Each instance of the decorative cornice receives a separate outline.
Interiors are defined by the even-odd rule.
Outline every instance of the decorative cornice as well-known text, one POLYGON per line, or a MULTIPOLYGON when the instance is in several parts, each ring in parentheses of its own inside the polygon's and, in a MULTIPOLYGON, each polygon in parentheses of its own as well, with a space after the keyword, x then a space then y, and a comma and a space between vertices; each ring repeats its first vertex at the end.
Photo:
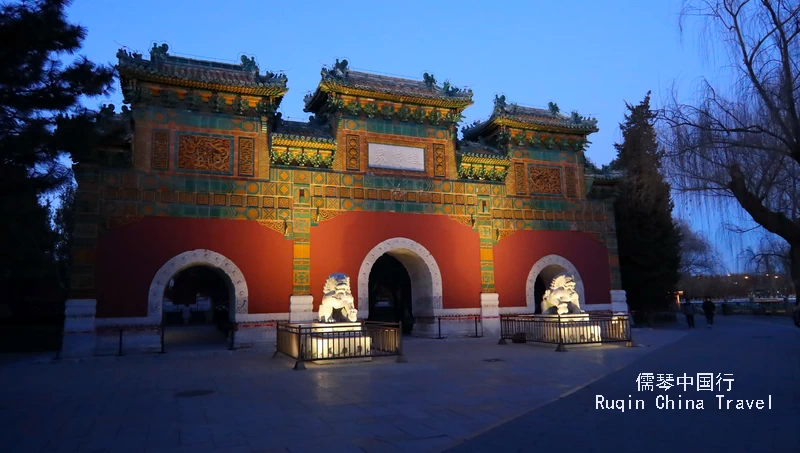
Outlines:
POLYGON ((462 110, 472 104, 472 99, 444 98, 430 98, 421 96, 407 95, 402 95, 365 89, 348 87, 340 83, 332 81, 323 81, 319 87, 320 91, 328 93, 337 93, 345 95, 368 98, 411 104, 444 108, 453 108, 462 110))
POLYGON ((257 220, 257 223, 263 226, 273 230, 281 234, 282 235, 286 235, 288 228, 287 222, 283 220, 257 220))
POLYGON ((132 224, 138 222, 145 217, 142 215, 122 215, 120 216, 109 216, 107 222, 107 226, 109 230, 132 224))
POLYGON ((505 180, 511 163, 509 159, 498 155, 494 155, 487 153, 475 153, 465 152, 463 153, 457 153, 457 173, 459 178, 471 180, 501 181, 505 180))
POLYGON ((253 87, 231 85, 193 80, 154 74, 144 71, 128 68, 119 67, 119 71, 122 78, 134 78, 143 81, 168 85, 207 90, 257 96, 283 96, 288 90, 288 88, 275 86, 253 87))
POLYGON ((557 105, 551 101, 548 110, 520 106, 516 104, 507 104, 504 96, 495 96, 494 109, 489 119, 482 122, 478 121, 462 129, 465 140, 472 140, 480 136, 489 136, 495 129, 500 128, 504 133, 509 128, 555 133, 578 135, 587 135, 598 131, 596 119, 584 117, 573 111, 571 117, 561 114, 557 105))
POLYGON ((343 214, 348 211, 342 210, 318 209, 316 211, 316 219, 317 223, 328 220, 332 219, 343 214))
POLYGON ((273 133, 271 136, 273 146, 281 146, 305 148, 310 148, 326 150, 335 150, 336 146, 336 141, 332 139, 312 137, 308 137, 296 135, 288 135, 277 133, 273 133))
POLYGON ((473 228, 475 223, 475 220, 473 216, 459 215, 448 215, 448 217, 457 222, 463 225, 473 228))
POLYGON ((335 149, 325 149, 317 145, 311 145, 310 148, 316 149, 316 152, 312 152, 308 153, 304 151, 286 150, 281 151, 271 148, 270 160, 273 165, 277 165, 316 168, 332 168, 333 163, 335 156, 335 149))
POLYGON ((498 242, 503 239, 519 231, 521 231, 517 229, 497 229, 497 237, 496 242, 498 242))
POLYGON ((470 153, 462 153, 460 159, 461 163, 502 166, 508 167, 510 164, 510 159, 498 156, 493 156, 488 154, 470 153))
POLYGON ((492 119, 493 123, 499 126, 504 126, 527 130, 552 132, 569 133, 574 134, 580 132, 590 133, 597 132, 596 126, 590 127, 588 126, 584 127, 577 125, 574 127, 567 127, 559 125, 552 125, 544 123, 522 121, 503 115, 492 119))
POLYGON ((586 234, 592 239, 597 242, 603 245, 605 245, 605 240, 602 234, 597 232, 583 232, 586 234))
POLYGON ((121 49, 117 53, 118 62, 117 66, 123 87, 130 83, 129 79, 152 82, 160 84, 258 96, 280 96, 287 92, 285 75, 268 72, 262 75, 253 57, 240 56, 241 64, 231 64, 173 56, 168 54, 169 48, 166 44, 158 45, 154 44, 150 52, 150 60, 142 59, 142 54, 121 49))

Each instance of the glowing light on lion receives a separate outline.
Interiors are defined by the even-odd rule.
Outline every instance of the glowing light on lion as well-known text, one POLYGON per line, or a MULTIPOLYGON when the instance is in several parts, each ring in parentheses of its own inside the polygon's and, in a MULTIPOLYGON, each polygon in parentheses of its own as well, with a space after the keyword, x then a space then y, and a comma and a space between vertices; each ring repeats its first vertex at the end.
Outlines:
POLYGON ((329 276, 326 281, 323 289, 324 293, 319 310, 319 321, 331 323, 337 322, 334 315, 336 311, 342 310, 345 317, 351 322, 357 321, 357 311, 354 304, 354 299, 351 292, 349 276, 337 273, 329 276))
POLYGON ((562 274, 554 278, 549 289, 544 294, 541 306, 543 314, 575 314, 584 313, 580 308, 579 296, 576 290, 576 283, 573 276, 562 274))

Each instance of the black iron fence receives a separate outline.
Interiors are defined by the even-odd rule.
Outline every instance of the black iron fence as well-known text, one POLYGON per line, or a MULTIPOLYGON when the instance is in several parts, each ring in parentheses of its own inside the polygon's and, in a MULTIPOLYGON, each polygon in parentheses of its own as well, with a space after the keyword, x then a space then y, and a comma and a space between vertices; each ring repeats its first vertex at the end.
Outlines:
POLYGON ((392 356, 398 356, 398 362, 405 362, 402 351, 402 323, 364 321, 357 323, 344 323, 344 325, 315 325, 281 322, 277 324, 275 358, 281 353, 297 360, 294 369, 305 369, 304 361, 324 361, 342 359, 353 359, 392 356))
POLYGON ((448 334, 453 335, 465 336, 475 338, 479 338, 483 337, 483 324, 481 315, 477 314, 459 315, 425 316, 416 318, 416 324, 419 326, 427 324, 433 326, 435 330, 429 331, 429 335, 435 334, 435 339, 442 339, 447 338, 448 334), (443 335, 443 320, 445 325, 445 331, 443 335))
MULTIPOLYGON (((718 308, 717 313, 725 315, 742 314, 765 315, 780 314, 791 315, 793 306, 793 303, 781 300, 776 300, 772 301, 749 301, 723 302, 716 304, 718 308)), ((702 305, 697 304, 699 309, 702 309, 702 305)))
POLYGON ((626 314, 605 315, 589 314, 579 315, 500 315, 501 335, 500 344, 506 344, 506 339, 518 343, 532 342, 558 344, 557 351, 566 350, 564 345, 574 345, 619 342, 625 342, 627 346, 631 346, 632 342, 630 315, 626 314))
MULTIPOLYGON (((741 314, 754 315, 791 315, 796 304, 796 297, 777 297, 775 298, 760 298, 719 300, 717 299, 712 301, 716 307, 716 314, 729 315, 741 314)), ((684 301, 680 304, 691 304, 695 309, 696 314, 703 314, 702 301, 684 301)), ((675 307, 675 312, 682 312, 681 307, 675 307)))

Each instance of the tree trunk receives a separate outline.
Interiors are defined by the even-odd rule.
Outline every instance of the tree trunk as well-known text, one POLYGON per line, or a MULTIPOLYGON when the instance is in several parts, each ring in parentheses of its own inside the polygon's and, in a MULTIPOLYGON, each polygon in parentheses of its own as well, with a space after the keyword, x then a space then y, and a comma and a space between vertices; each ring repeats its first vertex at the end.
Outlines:
POLYGON ((800 242, 790 243, 790 255, 791 277, 794 287, 796 297, 800 297, 800 275, 800 242))

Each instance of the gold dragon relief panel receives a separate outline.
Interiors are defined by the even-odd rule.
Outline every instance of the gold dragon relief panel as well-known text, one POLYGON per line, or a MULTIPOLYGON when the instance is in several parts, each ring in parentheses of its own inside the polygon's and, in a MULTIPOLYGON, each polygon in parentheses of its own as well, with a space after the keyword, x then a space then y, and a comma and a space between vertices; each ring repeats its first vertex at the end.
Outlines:
POLYGON ((578 196, 578 189, 577 184, 576 169, 573 167, 565 167, 565 175, 566 195, 567 197, 574 198, 578 196))
POLYGON ((153 130, 152 157, 151 165, 154 170, 168 170, 169 166, 169 131, 165 130, 153 130))
POLYGON ((238 158, 238 172, 240 176, 254 176, 255 144, 255 139, 250 137, 239 137, 238 150, 239 153, 238 158))
POLYGON ((360 156, 360 141, 358 135, 352 135, 348 134, 346 137, 346 151, 347 155, 346 164, 346 169, 352 171, 359 171, 361 167, 360 156))
POLYGON ((525 164, 521 162, 515 162, 514 165, 514 170, 513 174, 515 186, 515 191, 517 195, 526 195, 527 193, 526 181, 525 172, 525 164))
POLYGON ((529 165, 529 187, 531 195, 539 194, 548 195, 563 195, 561 167, 550 167, 534 165, 529 165))
POLYGON ((433 158, 434 162, 434 177, 438 177, 443 178, 446 176, 446 164, 445 145, 441 144, 434 144, 433 148, 434 156, 433 158))
POLYGON ((232 174, 232 137, 186 134, 180 134, 178 138, 177 166, 178 170, 190 170, 206 172, 232 174))

